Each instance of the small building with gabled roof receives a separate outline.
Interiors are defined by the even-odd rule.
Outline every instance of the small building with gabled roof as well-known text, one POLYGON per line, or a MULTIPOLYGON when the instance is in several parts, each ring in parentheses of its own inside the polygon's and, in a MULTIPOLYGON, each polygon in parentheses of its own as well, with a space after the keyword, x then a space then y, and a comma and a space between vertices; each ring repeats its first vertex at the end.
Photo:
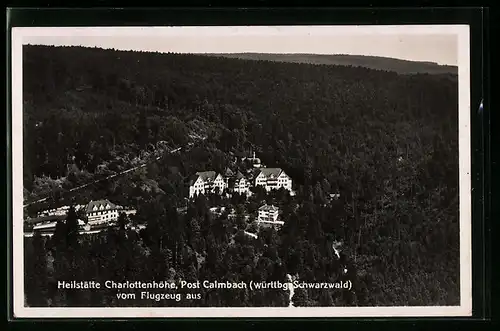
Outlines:
POLYGON ((87 205, 85 210, 89 225, 104 223, 108 223, 117 219, 120 212, 124 211, 124 208, 113 203, 106 199, 101 200, 90 201, 87 205))
POLYGON ((94 226, 98 224, 107 224, 116 221, 121 213, 128 215, 135 215, 137 210, 126 207, 121 206, 113 203, 106 199, 100 200, 92 200, 86 205, 85 210, 85 214, 87 218, 89 225, 94 226))
POLYGON ((272 205, 269 205, 265 204, 258 209, 258 220, 257 218, 258 223, 266 223, 270 224, 283 225, 281 224, 283 223, 278 221, 279 212, 279 208, 276 207, 272 205))

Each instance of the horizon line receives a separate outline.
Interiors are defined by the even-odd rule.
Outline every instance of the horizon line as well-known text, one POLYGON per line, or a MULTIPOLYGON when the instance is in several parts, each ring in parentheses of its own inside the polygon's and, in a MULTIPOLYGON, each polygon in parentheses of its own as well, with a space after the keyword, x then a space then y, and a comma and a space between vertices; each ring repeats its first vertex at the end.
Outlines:
MULTIPOLYGON (((339 53, 298 53, 294 52, 292 53, 286 52, 282 53, 270 52, 222 52, 218 53, 210 52, 182 52, 168 51, 150 50, 146 49, 142 50, 117 48, 110 47, 83 45, 62 45, 31 43, 28 42, 22 46, 36 46, 59 47, 59 48, 66 47, 78 47, 92 49, 97 49, 114 51, 129 52, 156 53, 154 54, 173 54, 196 55, 227 55, 250 54, 282 55, 303 55, 326 56, 354 56, 372 58, 382 58, 415 63, 422 63, 433 64, 438 66, 458 68, 458 65, 454 64, 449 64, 432 61, 424 61, 405 59, 402 58, 378 55, 370 55, 355 53, 357 54, 339 53)), ((258 59, 241 59, 244 60, 260 60, 258 59)))

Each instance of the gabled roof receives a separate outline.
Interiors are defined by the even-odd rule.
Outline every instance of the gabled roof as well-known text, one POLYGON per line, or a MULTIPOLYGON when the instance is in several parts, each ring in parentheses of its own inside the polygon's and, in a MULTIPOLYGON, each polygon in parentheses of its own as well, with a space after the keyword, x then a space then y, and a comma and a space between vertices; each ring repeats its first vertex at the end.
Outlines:
POLYGON ((234 176, 234 172, 229 168, 228 167, 225 171, 225 176, 229 177, 234 176))
POLYGON ((268 205, 266 204, 262 206, 259 209, 259 211, 263 211, 272 212, 278 211, 280 210, 276 207, 272 205, 268 205))
POLYGON ((238 171, 236 175, 236 179, 238 180, 242 179, 246 179, 244 175, 239 171, 238 171))
POLYGON ((205 181, 210 181, 215 180, 216 176, 217 178, 217 173, 214 171, 207 171, 203 172, 197 172, 196 174, 197 176, 202 178, 205 181))
POLYGON ((203 181, 207 181, 210 182, 215 180, 217 176, 217 173, 214 171, 206 171, 202 172, 197 172, 189 178, 189 185, 193 185, 200 177, 203 181))
POLYGON ((112 203, 108 200, 107 199, 103 199, 103 200, 90 201, 87 206, 86 208, 86 212, 88 213, 94 211, 94 207, 97 207, 97 210, 105 210, 116 209, 117 207, 116 205, 112 203), (105 209, 101 209, 102 206, 105 209))
POLYGON ((196 174, 191 175, 189 178, 189 182, 188 180, 189 185, 193 185, 197 180, 200 177, 196 174))
POLYGON ((272 176, 276 178, 277 177, 282 173, 282 169, 280 168, 262 168, 257 171, 257 176, 261 173, 266 177, 270 177, 272 176))
POLYGON ((196 174, 192 175, 189 178, 189 184, 190 186, 194 184, 197 180, 200 177, 196 174))

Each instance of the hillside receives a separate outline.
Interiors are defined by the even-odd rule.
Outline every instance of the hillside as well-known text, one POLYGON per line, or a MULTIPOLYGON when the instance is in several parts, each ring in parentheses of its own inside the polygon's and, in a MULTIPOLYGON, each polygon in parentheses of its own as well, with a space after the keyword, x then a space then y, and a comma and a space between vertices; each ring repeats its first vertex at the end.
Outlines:
MULTIPOLYGON (((26 202, 49 195, 51 204, 61 204, 67 190, 143 161, 160 141, 172 147, 187 146, 192 131, 208 137, 203 143, 177 155, 172 155, 117 180, 105 182, 72 195, 76 202, 102 198, 138 209, 136 220, 149 224, 139 237, 111 231, 102 238, 76 241, 62 237, 64 227, 46 245, 57 252, 62 264, 79 256, 77 267, 59 269, 58 279, 67 279, 70 271, 85 279, 144 279, 180 277, 217 280, 284 279, 286 272, 309 282, 338 280, 340 265, 348 265, 354 290, 348 293, 308 291, 297 293, 297 305, 328 305, 454 305, 459 303, 458 158, 458 82, 446 75, 413 74, 404 76, 394 72, 357 67, 250 61, 195 55, 130 52, 74 47, 24 46, 24 185, 26 202), (186 179, 196 171, 210 170, 221 171, 232 164, 235 154, 255 150, 264 164, 283 168, 292 179, 298 196, 256 194, 256 199, 223 201, 218 197, 202 197, 191 203, 185 216, 175 209, 186 204, 186 179), (285 227, 279 231, 263 230, 256 241, 236 235, 239 227, 225 217, 211 217, 207 208, 219 204, 234 204, 238 209, 254 211, 264 201, 281 206, 285 227), (343 262, 332 259, 332 239, 343 241, 343 262), (326 203, 327 195, 339 191, 341 198, 334 207, 326 203), (76 248, 66 252, 70 240, 76 248)), ((240 296, 225 292, 218 294, 203 293, 203 300, 189 305, 287 306, 282 291, 240 296)), ((82 297, 72 299, 75 305, 119 305, 110 293, 107 299, 82 297)), ((39 277, 29 276, 46 272, 38 264, 27 264, 28 288, 36 292, 39 277)), ((38 238, 26 245, 38 245, 28 261, 43 261, 45 253, 38 238)), ((52 294, 57 306, 66 302, 56 294, 52 294)))
POLYGON ((399 59, 373 56, 351 55, 343 55, 339 54, 333 55, 307 54, 278 54, 256 53, 229 53, 227 54, 205 54, 210 56, 249 60, 269 61, 323 65, 335 65, 359 67, 364 67, 378 70, 393 71, 402 74, 424 73, 433 74, 445 74, 458 75, 458 68, 455 66, 441 65, 431 62, 408 61, 399 59))

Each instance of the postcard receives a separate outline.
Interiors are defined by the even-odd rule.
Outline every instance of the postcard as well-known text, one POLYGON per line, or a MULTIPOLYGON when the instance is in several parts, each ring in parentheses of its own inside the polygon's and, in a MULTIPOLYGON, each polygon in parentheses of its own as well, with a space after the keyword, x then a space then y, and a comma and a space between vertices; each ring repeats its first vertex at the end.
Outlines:
POLYGON ((242 317, 348 317, 471 316, 471 174, 469 26, 462 25, 349 26, 41 27, 12 29, 13 292, 15 317, 37 318, 242 317))

